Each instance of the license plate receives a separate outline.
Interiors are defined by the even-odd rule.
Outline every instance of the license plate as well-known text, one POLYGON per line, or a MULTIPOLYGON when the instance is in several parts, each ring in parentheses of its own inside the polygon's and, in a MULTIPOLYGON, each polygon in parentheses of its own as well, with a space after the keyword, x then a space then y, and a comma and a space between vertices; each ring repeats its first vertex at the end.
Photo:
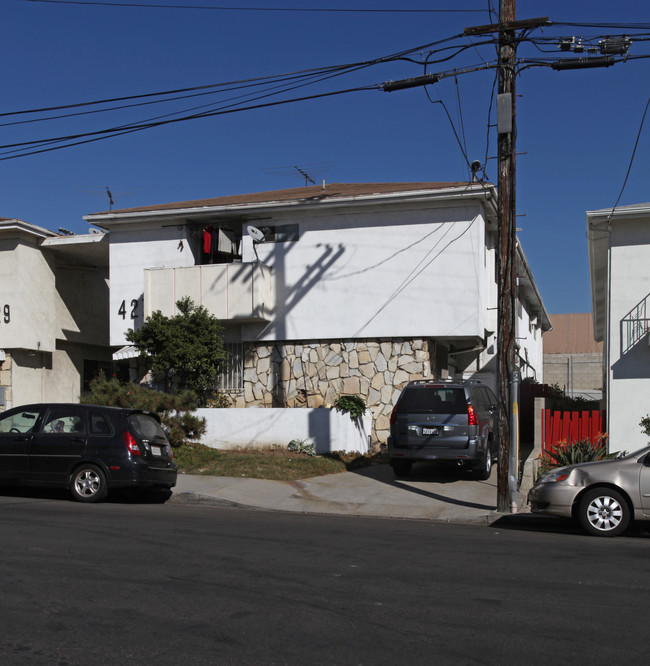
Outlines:
POLYGON ((438 435, 438 428, 424 427, 423 426, 422 433, 424 435, 438 435))
POLYGON ((161 447, 155 446, 151 446, 151 451, 152 455, 157 456, 162 456, 161 447))

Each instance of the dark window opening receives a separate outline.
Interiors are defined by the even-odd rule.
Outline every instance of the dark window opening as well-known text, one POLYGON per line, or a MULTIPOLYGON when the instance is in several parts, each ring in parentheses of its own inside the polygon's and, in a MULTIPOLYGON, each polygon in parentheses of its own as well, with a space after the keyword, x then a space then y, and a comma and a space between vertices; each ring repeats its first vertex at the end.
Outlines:
POLYGON ((269 226, 265 226, 260 229, 264 234, 264 239, 262 243, 272 242, 276 243, 283 242, 294 242, 299 240, 299 226, 296 224, 287 224, 289 225, 269 226))

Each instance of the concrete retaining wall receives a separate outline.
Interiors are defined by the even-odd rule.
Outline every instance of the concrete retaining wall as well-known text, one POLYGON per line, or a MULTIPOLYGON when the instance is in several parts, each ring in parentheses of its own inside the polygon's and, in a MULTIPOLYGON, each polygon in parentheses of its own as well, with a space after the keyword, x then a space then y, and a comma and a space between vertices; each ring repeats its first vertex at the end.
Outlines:
POLYGON ((219 449, 242 447, 268 447, 274 445, 287 446, 291 440, 307 440, 315 445, 315 449, 318 454, 336 451, 367 453, 369 449, 369 438, 372 426, 372 419, 368 411, 361 419, 352 421, 349 416, 328 408, 224 408, 210 409, 206 408, 196 410, 196 415, 207 420, 207 430, 200 443, 219 449))

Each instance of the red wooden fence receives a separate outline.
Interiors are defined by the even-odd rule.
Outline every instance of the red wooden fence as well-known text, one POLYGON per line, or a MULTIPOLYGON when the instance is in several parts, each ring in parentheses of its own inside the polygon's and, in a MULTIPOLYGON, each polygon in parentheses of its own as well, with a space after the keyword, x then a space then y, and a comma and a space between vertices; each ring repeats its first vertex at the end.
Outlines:
POLYGON ((548 410, 542 410, 542 453, 548 452, 560 442, 576 442, 587 438, 594 444, 602 432, 602 421, 599 411, 565 412, 560 412, 548 410))

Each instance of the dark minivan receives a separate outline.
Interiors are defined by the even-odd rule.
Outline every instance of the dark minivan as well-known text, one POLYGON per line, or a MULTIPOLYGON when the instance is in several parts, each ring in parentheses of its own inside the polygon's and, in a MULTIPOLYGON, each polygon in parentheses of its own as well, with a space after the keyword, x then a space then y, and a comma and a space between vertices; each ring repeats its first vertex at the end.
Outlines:
POLYGON ((157 415, 143 410, 80 404, 49 403, 28 405, 12 409, 0 414, 0 483, 15 483, 29 485, 66 487, 75 499, 82 502, 95 502, 104 498, 110 488, 170 489, 176 484, 177 468, 172 459, 172 450, 157 415))
POLYGON ((416 380, 408 383, 400 395, 391 415, 390 423, 391 433, 388 440, 388 451, 392 467, 397 476, 406 476, 410 473, 412 464, 417 461, 453 461, 460 465, 466 465, 472 469, 475 478, 482 480, 489 478, 493 462, 498 452, 496 437, 497 401, 491 389, 479 380, 416 380))

